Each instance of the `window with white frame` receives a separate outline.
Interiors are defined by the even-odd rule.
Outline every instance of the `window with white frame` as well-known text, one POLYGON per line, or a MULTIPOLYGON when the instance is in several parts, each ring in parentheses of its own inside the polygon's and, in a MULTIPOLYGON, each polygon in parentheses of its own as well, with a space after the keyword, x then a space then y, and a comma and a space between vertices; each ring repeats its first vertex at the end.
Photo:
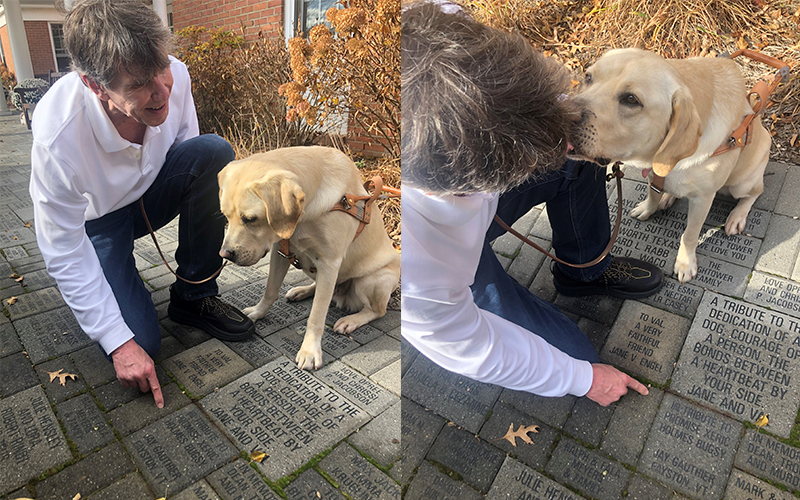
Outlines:
POLYGON ((50 23, 50 28, 55 61, 58 72, 66 72, 70 71, 70 59, 64 44, 63 25, 59 23, 50 23))
POLYGON ((313 26, 320 24, 325 24, 330 27, 325 15, 328 9, 337 5, 337 0, 297 0, 297 18, 299 22, 299 29, 306 37, 313 26))

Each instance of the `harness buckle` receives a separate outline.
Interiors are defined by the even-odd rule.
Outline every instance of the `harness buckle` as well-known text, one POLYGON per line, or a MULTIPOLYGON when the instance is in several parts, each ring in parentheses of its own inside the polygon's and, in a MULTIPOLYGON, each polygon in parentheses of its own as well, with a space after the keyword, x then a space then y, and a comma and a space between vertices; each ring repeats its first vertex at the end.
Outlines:
POLYGON ((340 202, 346 211, 350 209, 352 205, 349 202, 346 195, 344 195, 341 200, 340 202))

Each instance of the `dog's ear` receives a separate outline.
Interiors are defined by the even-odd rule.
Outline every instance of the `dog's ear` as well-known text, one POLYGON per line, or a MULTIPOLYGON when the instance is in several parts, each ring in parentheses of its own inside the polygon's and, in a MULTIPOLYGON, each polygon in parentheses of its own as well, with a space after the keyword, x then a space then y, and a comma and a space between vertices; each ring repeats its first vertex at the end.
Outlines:
POLYGON ((287 239, 292 235, 299 219, 303 212, 305 201, 305 195, 294 175, 284 172, 278 172, 269 174, 260 180, 254 183, 254 191, 263 201, 266 208, 268 223, 280 238, 287 239))
POLYGON ((663 142, 656 153, 653 162, 653 171, 660 176, 666 176, 679 161, 692 155, 697 149, 702 131, 702 127, 696 107, 690 93, 685 88, 678 88, 672 97, 672 113, 670 118, 669 129, 663 142))

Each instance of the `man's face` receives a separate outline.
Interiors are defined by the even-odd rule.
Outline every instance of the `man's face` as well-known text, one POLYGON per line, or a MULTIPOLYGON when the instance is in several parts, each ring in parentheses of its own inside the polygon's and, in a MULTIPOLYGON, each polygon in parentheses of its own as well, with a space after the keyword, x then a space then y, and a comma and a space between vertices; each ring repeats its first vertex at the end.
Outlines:
POLYGON ((103 87, 103 92, 114 112, 120 113, 137 122, 149 126, 157 126, 162 124, 167 118, 169 111, 169 99, 174 79, 168 66, 164 71, 147 81, 139 81, 123 70, 111 83, 108 87, 103 87))

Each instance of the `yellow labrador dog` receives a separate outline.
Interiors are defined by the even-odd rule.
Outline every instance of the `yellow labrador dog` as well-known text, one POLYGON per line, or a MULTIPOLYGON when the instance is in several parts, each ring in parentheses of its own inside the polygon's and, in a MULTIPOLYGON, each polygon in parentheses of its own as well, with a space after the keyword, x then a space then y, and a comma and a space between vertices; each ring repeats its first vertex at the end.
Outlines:
POLYGON ((220 255, 238 265, 250 267, 270 252, 271 258, 265 294, 259 303, 242 311, 254 321, 264 317, 276 299, 291 262, 279 253, 279 241, 288 240, 289 252, 294 255, 305 273, 314 280, 314 284, 292 288, 286 295, 287 300, 301 300, 314 295, 304 339, 296 358, 299 369, 318 368, 322 366, 321 340, 331 299, 339 307, 356 313, 340 318, 333 327, 336 332, 347 333, 385 314, 388 301, 400 278, 400 257, 388 238, 379 209, 373 205, 371 221, 354 240, 359 221, 350 215, 330 209, 346 194, 361 196, 366 195, 357 167, 345 154, 333 148, 315 146, 282 148, 230 163, 218 174, 221 210, 228 224, 220 255))
POLYGON ((681 283, 696 277, 697 265, 695 253, 700 232, 716 193, 729 194, 740 200, 728 217, 725 227, 727 234, 737 234, 745 228, 747 215, 756 199, 763 191, 763 175, 768 160, 771 138, 758 119, 753 121, 752 144, 712 157, 712 153, 727 141, 746 115, 754 113, 747 99, 744 81, 736 63, 727 58, 693 58, 681 60, 665 59, 656 54, 637 49, 610 50, 587 70, 585 87, 575 98, 583 112, 573 140, 574 156, 606 164, 616 160, 652 164, 654 173, 665 177, 664 195, 649 189, 649 196, 631 211, 631 216, 644 221, 658 210, 670 207, 676 197, 689 199, 687 226, 682 236, 674 271, 681 283))

